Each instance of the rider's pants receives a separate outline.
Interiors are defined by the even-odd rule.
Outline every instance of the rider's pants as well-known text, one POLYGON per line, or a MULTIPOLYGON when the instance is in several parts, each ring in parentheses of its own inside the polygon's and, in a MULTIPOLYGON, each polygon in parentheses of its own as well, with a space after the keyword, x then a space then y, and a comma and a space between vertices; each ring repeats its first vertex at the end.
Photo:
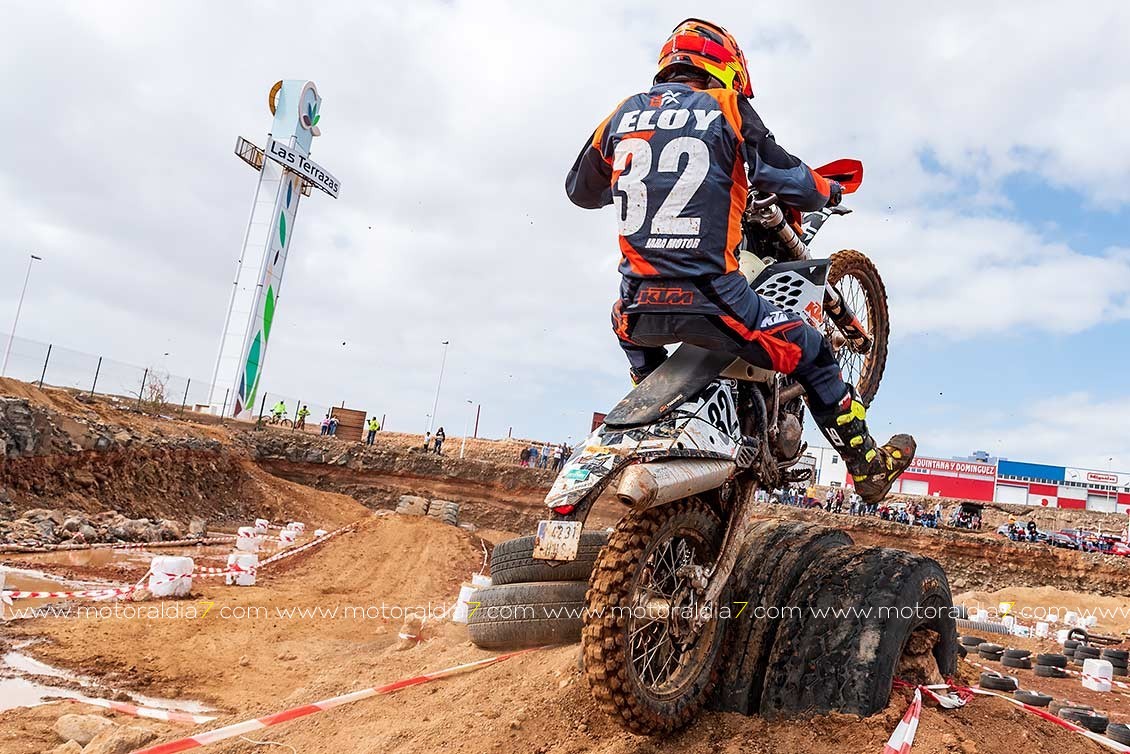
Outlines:
POLYGON ((667 357, 664 345, 683 342, 709 349, 728 352, 756 366, 790 375, 804 387, 812 411, 818 415, 835 411, 847 390, 833 353, 822 335, 798 315, 779 309, 758 295, 738 273, 724 276, 675 281, 623 279, 620 298, 614 305, 612 315, 613 326, 637 380, 645 377, 661 365, 667 357))

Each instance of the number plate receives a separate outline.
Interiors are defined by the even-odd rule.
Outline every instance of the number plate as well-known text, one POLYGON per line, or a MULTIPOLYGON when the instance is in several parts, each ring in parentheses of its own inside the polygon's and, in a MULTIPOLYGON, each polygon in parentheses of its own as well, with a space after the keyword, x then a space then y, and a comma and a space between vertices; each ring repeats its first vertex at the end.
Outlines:
POLYGON ((532 555, 535 559, 565 561, 572 561, 576 559, 583 523, 579 521, 562 521, 544 520, 539 522, 532 555))

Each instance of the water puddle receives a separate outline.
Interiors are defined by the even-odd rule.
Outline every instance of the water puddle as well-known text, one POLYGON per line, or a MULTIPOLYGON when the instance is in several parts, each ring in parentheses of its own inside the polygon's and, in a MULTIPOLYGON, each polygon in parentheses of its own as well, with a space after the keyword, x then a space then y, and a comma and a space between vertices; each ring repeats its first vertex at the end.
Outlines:
MULTIPOLYGON (((111 699, 119 696, 122 691, 101 685, 93 678, 68 672, 37 660, 16 650, 5 653, 0 660, 0 711, 21 707, 37 706, 60 698, 84 701, 94 699, 111 699), (43 679, 58 679, 66 684, 52 685, 43 679)), ((176 700, 125 692, 135 705, 194 713, 205 713, 215 709, 201 703, 189 700, 176 700)))
POLYGON ((161 548, 155 547, 151 550, 132 548, 113 549, 107 548, 80 550, 66 550, 53 552, 9 554, 4 556, 6 561, 16 564, 34 566, 65 566, 75 568, 103 568, 116 565, 135 565, 144 569, 155 555, 167 555, 188 556, 200 561, 224 560, 233 547, 226 545, 203 545, 172 548, 161 548))

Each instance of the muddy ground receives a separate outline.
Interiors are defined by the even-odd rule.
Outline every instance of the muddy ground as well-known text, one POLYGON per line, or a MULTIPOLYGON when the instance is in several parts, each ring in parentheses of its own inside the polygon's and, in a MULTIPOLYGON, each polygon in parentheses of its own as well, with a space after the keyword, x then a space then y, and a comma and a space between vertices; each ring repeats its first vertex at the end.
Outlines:
MULTIPOLYGON (((246 428, 128 413, 112 405, 82 403, 66 393, 0 386, 28 404, 36 431, 8 433, 29 442, 7 442, 0 478, 7 512, 56 506, 168 516, 207 515, 221 527, 247 523, 254 517, 304 520, 312 530, 357 521, 356 530, 262 572, 255 588, 226 587, 214 580, 197 581, 190 599, 119 604, 157 613, 76 614, 12 621, 0 627, 0 642, 54 666, 97 678, 108 688, 105 696, 137 694, 200 702, 219 709, 220 719, 208 726, 183 726, 139 720, 66 701, 0 712, 0 754, 50 752, 62 742, 51 728, 63 713, 103 714, 160 741, 491 655, 469 644, 465 628, 445 620, 428 620, 416 641, 401 639, 404 609, 445 611, 471 573, 483 567, 484 546, 530 530, 551 475, 505 462, 517 446, 471 441, 467 459, 426 457, 409 437, 388 436, 376 447, 282 431, 249 432, 246 428), (458 500, 472 532, 433 520, 376 515, 405 491, 458 500), (200 442, 204 461, 152 452, 200 442), (112 460, 113 472, 100 481, 94 470, 112 460), (84 486, 81 469, 89 469, 98 482, 84 486)), ((628 735, 595 708, 578 669, 577 645, 529 654, 480 671, 357 703, 261 731, 250 738, 283 744, 298 752, 632 752, 879 752, 905 710, 909 695, 896 691, 887 710, 866 720, 838 715, 772 723, 729 713, 707 713, 688 730, 660 740, 628 735)), ((764 505, 761 517, 798 516, 848 528, 858 543, 905 547, 935 557, 946 567, 960 600, 1033 605, 1126 607, 1130 573, 1121 561, 1006 542, 986 535, 916 530, 894 524, 764 505)), ((961 710, 943 711, 925 706, 914 752, 984 754, 1014 749, 1071 754, 1104 751, 1092 742, 1031 717, 998 699, 977 699, 961 710)), ((69 579, 130 583, 144 572, 145 560, 135 554, 112 558, 60 554, 5 556, 5 563, 69 579)), ((1095 704, 1117 721, 1130 722, 1130 696, 1084 697, 1077 681, 1046 681, 1017 670, 1023 685, 1095 704)), ((208 747, 216 752, 247 752, 276 749, 238 739, 208 747)), ((594 519, 600 525, 614 521, 619 510, 606 504, 594 519)), ((200 551, 201 563, 217 564, 223 553, 200 551)), ((964 664, 959 677, 973 683, 980 671, 964 664)), ((1112 618, 1104 628, 1116 632, 1130 627, 1112 618)))

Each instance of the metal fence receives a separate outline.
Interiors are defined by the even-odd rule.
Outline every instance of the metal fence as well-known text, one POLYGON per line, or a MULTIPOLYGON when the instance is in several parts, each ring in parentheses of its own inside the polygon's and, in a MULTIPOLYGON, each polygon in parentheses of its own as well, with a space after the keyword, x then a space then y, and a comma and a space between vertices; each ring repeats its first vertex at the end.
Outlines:
MULTIPOLYGON (((155 409, 165 413, 195 411, 210 414, 222 407, 224 415, 231 415, 232 401, 230 385, 214 396, 216 409, 209 408, 210 380, 171 374, 159 365, 139 366, 49 343, 16 337, 12 341, 3 376, 42 386, 63 388, 137 402, 139 408, 155 409)), ((300 422, 300 412, 306 408, 304 431, 318 433, 323 418, 331 412, 331 404, 268 391, 260 391, 251 417, 242 421, 273 423, 273 408, 281 401, 287 409, 281 423, 293 427, 300 422)), ((9 334, 0 332, 0 350, 8 346, 9 334)))

